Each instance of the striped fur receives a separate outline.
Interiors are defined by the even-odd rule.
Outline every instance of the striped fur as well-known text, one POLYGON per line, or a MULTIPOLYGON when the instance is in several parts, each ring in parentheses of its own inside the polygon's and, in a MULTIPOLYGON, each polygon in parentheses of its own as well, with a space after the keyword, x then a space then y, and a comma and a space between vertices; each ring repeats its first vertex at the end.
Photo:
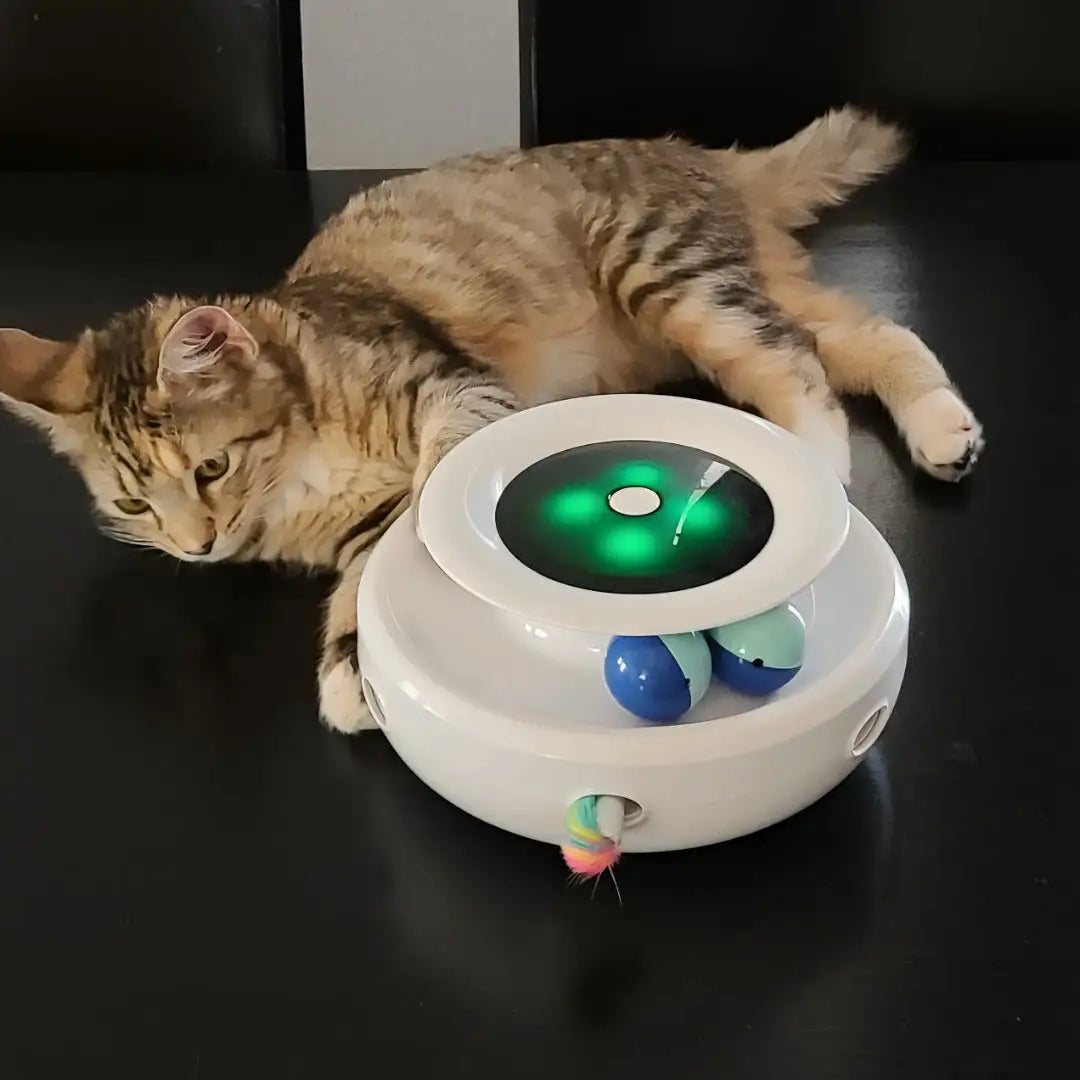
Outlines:
POLYGON ((43 427, 83 474, 108 532, 189 560, 260 559, 334 568, 341 577, 330 599, 319 675, 323 717, 338 730, 355 731, 367 723, 355 657, 355 586, 371 546, 404 511, 440 457, 468 434, 522 405, 589 393, 646 389, 690 371, 715 381, 732 398, 814 442, 847 479, 847 425, 836 392, 875 392, 891 410, 923 468, 949 479, 964 474, 981 447, 980 429, 930 350, 910 332, 865 312, 855 301, 812 282, 805 253, 789 232, 899 157, 898 134, 871 118, 844 109, 769 151, 706 150, 678 141, 602 142, 474 155, 362 192, 316 236, 278 288, 259 297, 157 298, 70 343, 45 342, 18 331, 0 331, 0 393, 14 410, 43 427))

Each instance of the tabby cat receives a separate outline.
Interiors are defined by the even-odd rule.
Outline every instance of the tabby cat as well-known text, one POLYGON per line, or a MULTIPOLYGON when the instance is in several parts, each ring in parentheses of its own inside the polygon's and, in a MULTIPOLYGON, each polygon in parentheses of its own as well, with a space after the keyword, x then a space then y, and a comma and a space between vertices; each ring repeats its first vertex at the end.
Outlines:
POLYGON ((408 506, 441 456, 470 433, 522 406, 569 396, 647 389, 690 372, 715 382, 726 395, 812 442, 846 482, 850 466, 846 419, 835 393, 876 393, 894 418, 920 468, 955 481, 971 468, 983 443, 979 425, 929 348, 912 333, 811 279, 808 257, 791 232, 899 159, 903 142, 895 129, 850 108, 829 113, 774 149, 710 151, 681 141, 605 141, 467 156, 360 193, 316 236, 277 289, 264 295, 197 300, 159 297, 63 344, 17 330, 0 330, 0 397, 16 413, 41 427, 84 477, 106 531, 124 541, 154 546, 186 561, 275 560, 335 570, 339 576, 328 605, 319 675, 322 717, 334 729, 350 733, 369 725, 356 659, 355 590, 371 546, 408 506))

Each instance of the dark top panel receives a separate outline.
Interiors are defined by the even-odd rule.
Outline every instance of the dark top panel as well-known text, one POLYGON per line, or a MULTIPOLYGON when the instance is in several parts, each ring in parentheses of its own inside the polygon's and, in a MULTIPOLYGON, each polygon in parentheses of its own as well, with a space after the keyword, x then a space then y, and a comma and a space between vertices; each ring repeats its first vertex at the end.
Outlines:
POLYGON ((544 577, 578 588, 607 593, 661 594, 708 585, 743 568, 761 552, 772 533, 775 512, 766 491, 740 468, 705 451, 683 445, 643 440, 624 440, 579 446, 541 459, 514 477, 503 492, 496 507, 496 526, 505 546, 519 561, 544 577))
POLYGON ((300 148, 286 143, 286 119, 294 129, 301 116, 296 106, 298 35, 294 30, 296 5, 288 0, 153 0, 96 0, 91 4, 68 0, 6 0, 0 7, 0 169, 98 169, 270 167, 295 163, 300 148))
POLYGON ((826 108, 849 101, 879 110, 916 130, 920 155, 953 159, 1070 156, 1080 154, 1080 65, 1076 61, 1076 40, 1048 0, 1008 0, 992 5, 973 0, 911 0, 907 3, 847 3, 842 0, 757 0, 749 5, 700 0, 597 2, 571 5, 547 0, 523 0, 523 33, 534 30, 534 39, 523 41, 524 88, 532 87, 535 118, 523 109, 525 134, 545 143, 604 136, 659 135, 674 131, 717 145, 770 143, 781 139, 826 108))

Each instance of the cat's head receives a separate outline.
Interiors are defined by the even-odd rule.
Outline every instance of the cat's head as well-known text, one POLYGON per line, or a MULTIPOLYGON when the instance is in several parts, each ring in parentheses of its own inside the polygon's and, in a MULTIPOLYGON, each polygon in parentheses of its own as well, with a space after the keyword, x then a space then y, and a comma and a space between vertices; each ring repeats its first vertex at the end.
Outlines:
POLYGON ((105 531, 123 540, 159 548, 185 561, 216 560, 234 556, 260 527, 260 510, 280 476, 293 419, 310 407, 302 368, 281 322, 281 310, 268 302, 236 300, 201 306, 175 298, 155 300, 141 308, 115 317, 100 331, 86 331, 73 342, 48 341, 19 330, 0 329, 0 402, 47 433, 56 451, 68 458, 84 477, 105 531))

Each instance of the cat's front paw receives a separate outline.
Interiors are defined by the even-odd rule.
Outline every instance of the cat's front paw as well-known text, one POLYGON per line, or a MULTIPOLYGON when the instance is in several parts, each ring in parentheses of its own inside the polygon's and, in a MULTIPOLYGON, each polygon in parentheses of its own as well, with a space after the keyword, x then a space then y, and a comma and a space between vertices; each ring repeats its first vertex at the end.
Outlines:
POLYGON ((370 710, 365 702, 361 678, 354 658, 346 657, 329 666, 320 669, 319 683, 320 711, 322 721, 333 730, 346 734, 353 734, 375 726, 370 710))
POLYGON ((981 425, 961 398, 950 387, 940 387, 924 395, 902 410, 898 418, 915 463, 931 475, 946 481, 958 481, 973 468, 984 445, 981 425))

